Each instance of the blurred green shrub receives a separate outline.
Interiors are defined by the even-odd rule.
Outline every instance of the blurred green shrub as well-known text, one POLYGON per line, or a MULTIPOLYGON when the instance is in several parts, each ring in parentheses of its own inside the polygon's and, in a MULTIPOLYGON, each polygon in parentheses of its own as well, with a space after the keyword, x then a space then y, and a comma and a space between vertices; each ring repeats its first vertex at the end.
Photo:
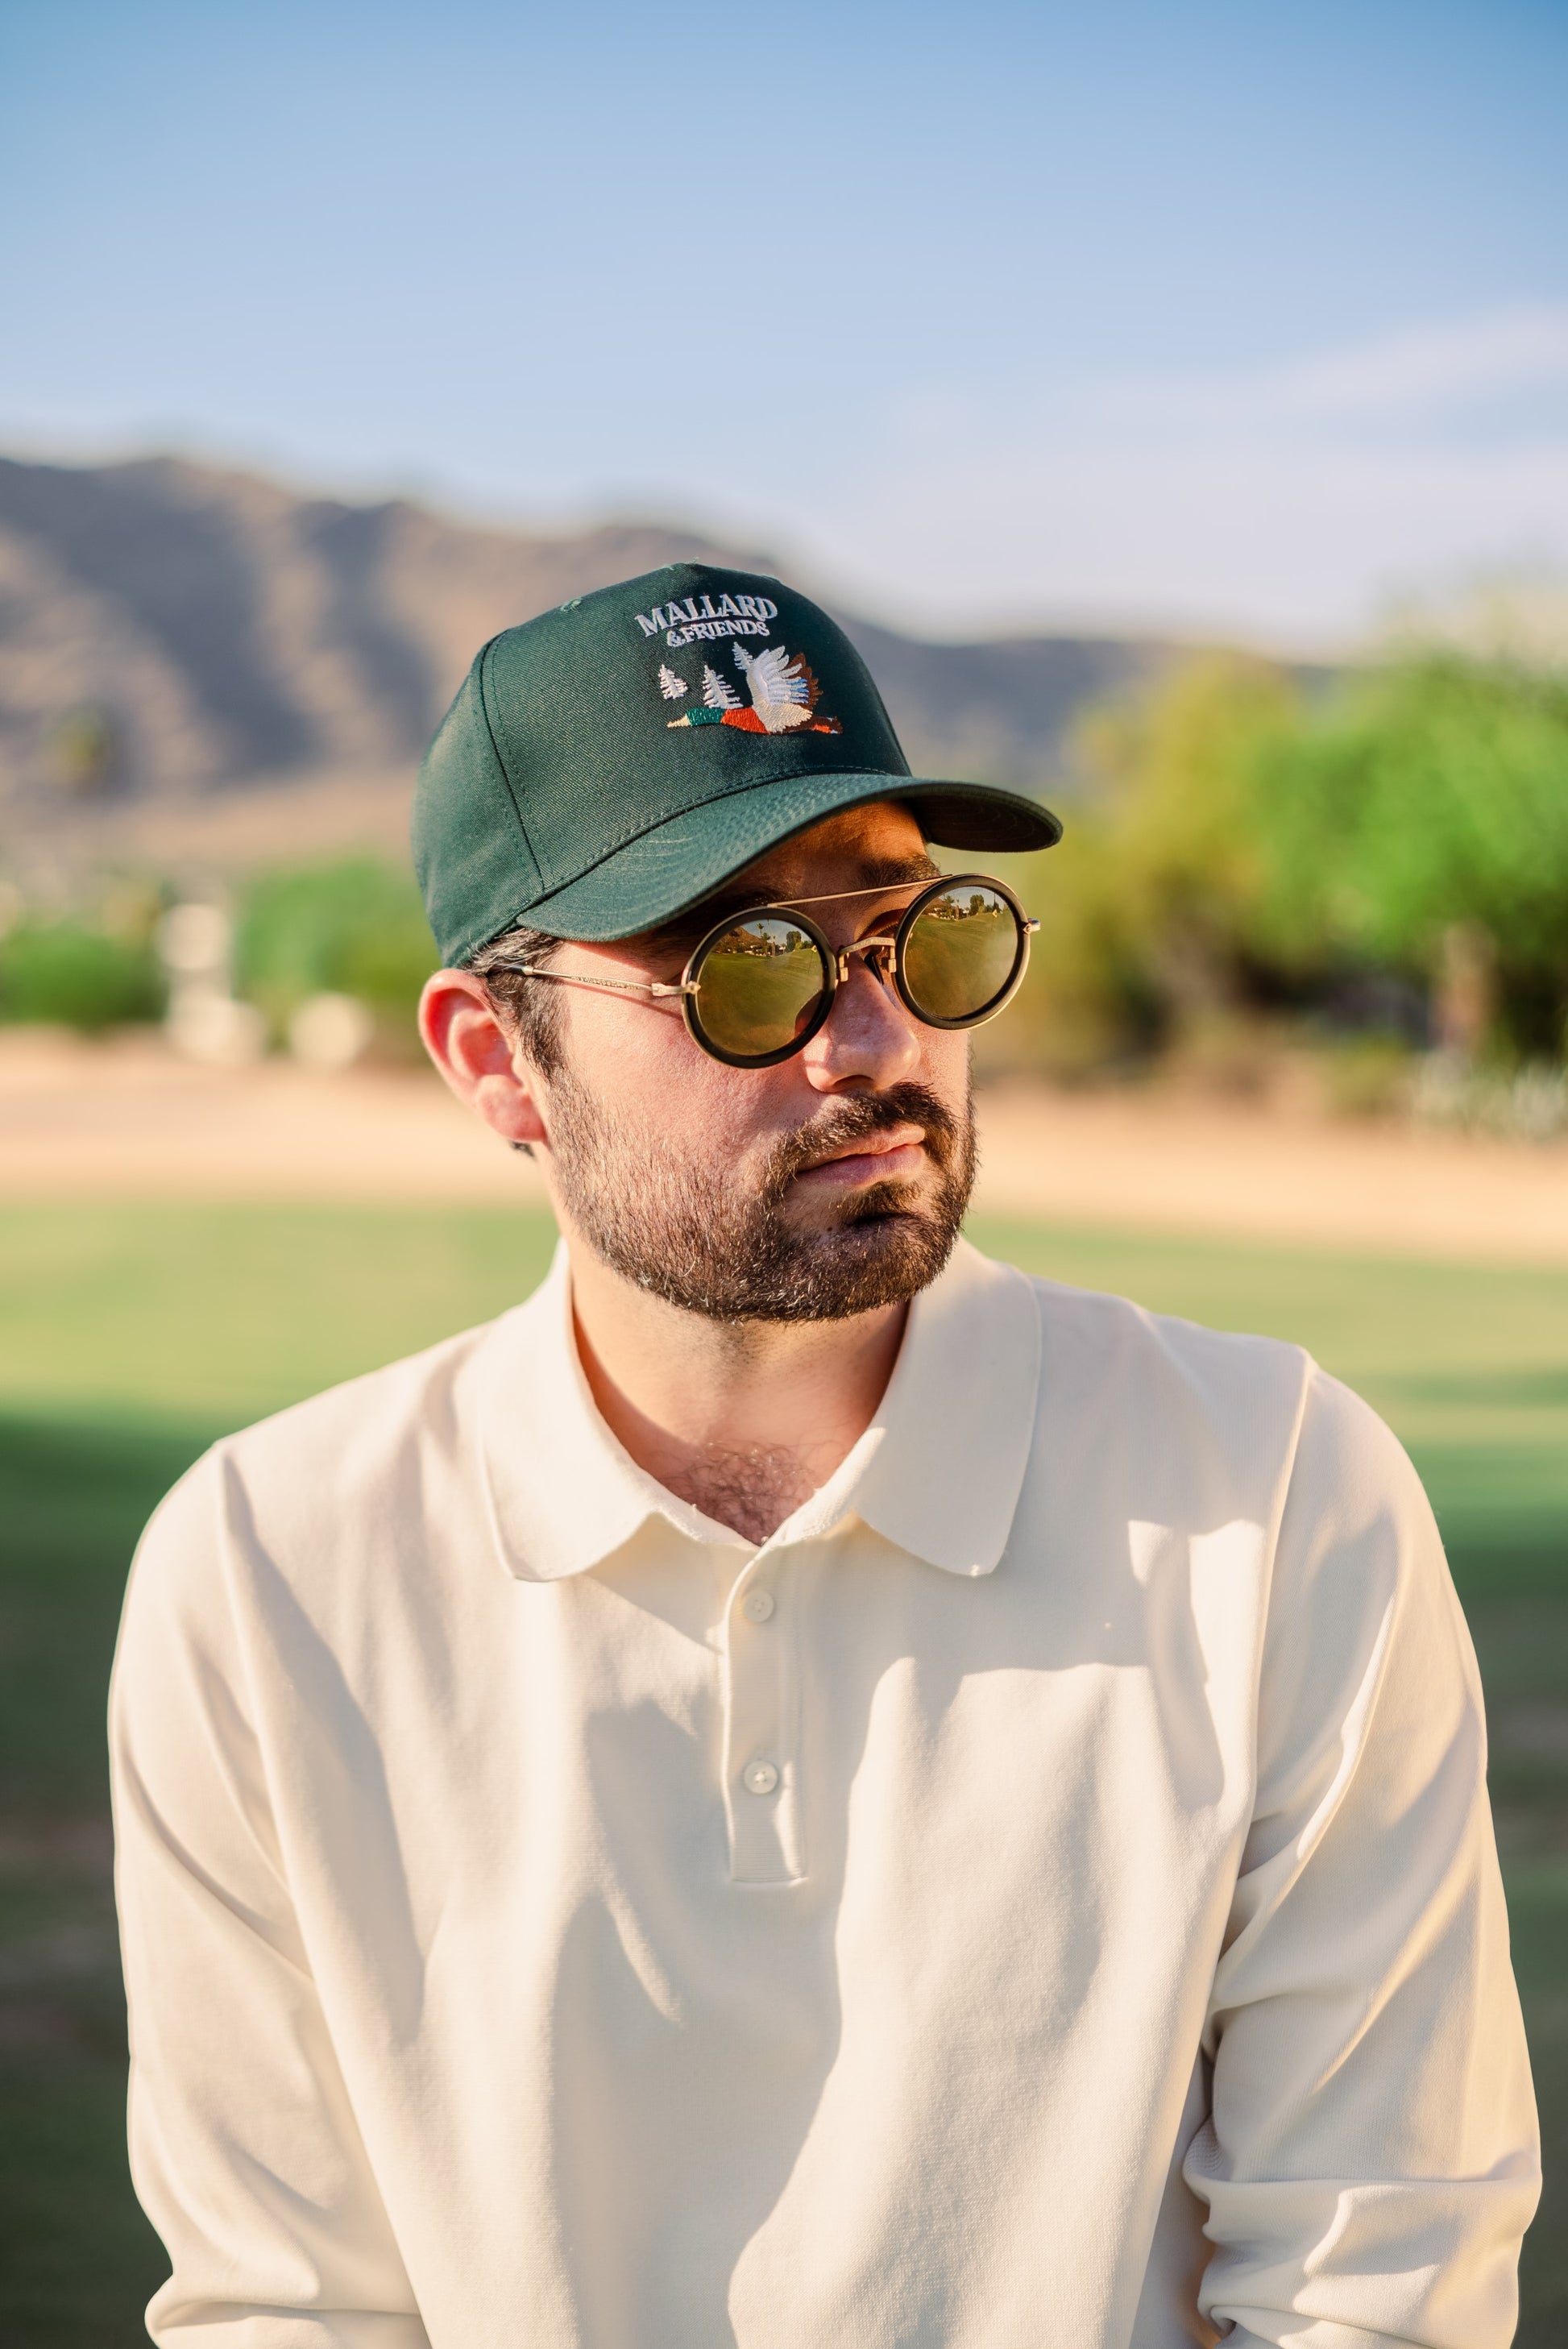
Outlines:
POLYGON ((46 920, 31 917, 21 920, 0 939, 0 1021, 57 1023, 92 1033, 129 1022, 158 1020, 164 1011, 165 986, 157 957, 147 936, 94 926, 78 918, 46 920))
POLYGON ((1412 1096, 1414 1055, 1405 1039, 1374 1030, 1333 1040, 1320 1052, 1320 1066, 1326 1097, 1335 1110, 1350 1116, 1377 1115, 1408 1106, 1412 1096))
POLYGON ((283 1040, 291 1015, 308 997, 325 992, 346 994, 365 1004, 376 1019, 377 1050, 386 1055, 413 1059, 419 1053, 414 1021, 419 991, 438 958, 413 877, 368 858, 280 870, 257 876, 243 892, 238 910, 234 949, 236 989, 262 1009, 275 1040, 283 1040))

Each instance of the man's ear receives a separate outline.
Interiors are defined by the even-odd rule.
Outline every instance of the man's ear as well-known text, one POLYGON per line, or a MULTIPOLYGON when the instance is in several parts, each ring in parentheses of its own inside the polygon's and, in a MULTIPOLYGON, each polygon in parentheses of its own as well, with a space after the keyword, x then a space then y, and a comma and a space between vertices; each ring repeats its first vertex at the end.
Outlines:
POLYGON ((426 981, 418 1014, 420 1036, 431 1059, 451 1090, 510 1143, 523 1145, 548 1141, 537 1098, 538 1080, 507 1034, 481 979, 475 973, 445 968, 426 981))

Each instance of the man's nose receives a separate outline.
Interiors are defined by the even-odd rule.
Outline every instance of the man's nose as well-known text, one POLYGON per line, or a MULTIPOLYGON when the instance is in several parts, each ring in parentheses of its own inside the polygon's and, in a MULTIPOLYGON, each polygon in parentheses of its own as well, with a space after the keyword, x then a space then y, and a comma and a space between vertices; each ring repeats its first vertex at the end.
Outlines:
POLYGON ((912 1077, 921 1062, 923 1047, 919 1027, 889 981, 881 978, 867 956, 850 954, 847 977, 840 982, 828 1020, 801 1054, 805 1073, 815 1088, 826 1092, 858 1083, 880 1089, 912 1077))

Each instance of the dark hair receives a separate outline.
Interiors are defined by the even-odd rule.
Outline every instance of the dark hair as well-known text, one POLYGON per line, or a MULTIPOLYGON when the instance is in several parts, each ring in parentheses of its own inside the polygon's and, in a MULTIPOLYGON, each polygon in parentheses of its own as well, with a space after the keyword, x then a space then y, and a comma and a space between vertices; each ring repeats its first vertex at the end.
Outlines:
POLYGON ((528 1059, 542 1076, 551 1076, 560 1065, 562 1054, 562 1009, 559 988, 516 970, 496 966, 521 961, 547 968, 561 941, 550 935, 519 923, 477 950, 462 967, 482 979, 492 1001, 528 1059))

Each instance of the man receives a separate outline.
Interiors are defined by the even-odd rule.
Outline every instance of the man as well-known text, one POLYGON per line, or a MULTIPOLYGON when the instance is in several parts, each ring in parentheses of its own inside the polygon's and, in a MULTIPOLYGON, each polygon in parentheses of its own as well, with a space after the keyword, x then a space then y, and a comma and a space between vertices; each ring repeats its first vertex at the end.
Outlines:
POLYGON ((133 2167, 174 2266, 149 2316, 158 2341, 264 2349, 1167 2349, 1191 2342, 1503 2349, 1537 2175, 1532 2111, 1484 1787, 1480 1690, 1434 1527, 1412 1469, 1374 1415, 1292 1347, 1212 1333, 991 1265, 955 1238, 974 1174, 967 1030, 1007 1000, 1028 949, 1022 907, 981 869, 944 884, 927 852, 1044 848, 1059 827, 1030 800, 912 778, 867 673, 833 624, 776 581, 686 564, 591 596, 496 638, 478 657, 421 774, 416 855, 442 957, 421 1019, 448 1083, 544 1171, 563 1239, 551 1279, 514 1313, 219 1444, 163 1505, 134 1568, 112 1701, 121 1900, 131 2009, 133 2167))

